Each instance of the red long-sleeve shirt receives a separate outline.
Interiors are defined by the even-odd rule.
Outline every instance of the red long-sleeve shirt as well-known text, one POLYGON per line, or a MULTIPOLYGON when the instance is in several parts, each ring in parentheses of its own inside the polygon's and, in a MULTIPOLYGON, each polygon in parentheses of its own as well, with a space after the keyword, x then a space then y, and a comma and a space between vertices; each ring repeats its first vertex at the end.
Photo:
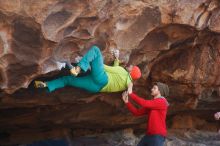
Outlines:
POLYGON ((146 133, 148 135, 161 135, 165 137, 166 137, 167 133, 166 126, 166 116, 167 112, 168 104, 167 100, 164 98, 158 98, 151 100, 146 100, 140 97, 133 93, 129 94, 129 95, 133 101, 134 101, 141 106, 140 110, 135 107, 129 102, 126 104, 128 108, 133 114, 135 116, 149 115, 148 116, 147 128, 146 133))

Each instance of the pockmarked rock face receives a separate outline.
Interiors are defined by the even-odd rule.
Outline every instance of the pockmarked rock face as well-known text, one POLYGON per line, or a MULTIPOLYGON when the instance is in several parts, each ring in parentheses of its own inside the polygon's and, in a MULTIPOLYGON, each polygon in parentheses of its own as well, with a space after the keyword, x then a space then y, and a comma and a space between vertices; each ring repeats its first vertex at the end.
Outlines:
POLYGON ((74 58, 79 55, 83 55, 92 45, 97 45, 102 52, 106 64, 110 64, 113 58, 110 53, 111 48, 118 48, 121 54, 120 59, 123 66, 131 64, 138 65, 142 72, 142 78, 135 82, 134 90, 141 95, 150 97, 150 89, 153 82, 158 81, 167 83, 170 88, 170 94, 167 98, 170 104, 168 116, 168 126, 172 128, 191 128, 216 130, 216 123, 209 126, 202 126, 214 121, 213 114, 220 109, 220 38, 220 2, 216 0, 201 0, 197 1, 185 0, 142 0, 138 1, 128 0, 90 0, 47 0, 43 1, 29 0, 14 0, 8 1, 0 0, 0 114, 4 116, 0 121, 1 141, 10 143, 12 139, 19 142, 28 140, 17 136, 24 130, 24 135, 30 139, 38 138, 53 137, 60 135, 61 131, 66 128, 81 129, 90 129, 94 131, 98 128, 111 130, 121 128, 132 127, 136 129, 140 128, 140 123, 144 124, 145 119, 138 119, 130 116, 121 99, 121 93, 91 94, 79 89, 68 87, 49 93, 42 90, 34 89, 32 83, 34 79, 50 80, 68 73, 59 70, 59 62, 65 61, 74 62, 74 58), (185 126, 179 124, 179 113, 187 121, 185 126), (36 136, 25 134, 30 132, 36 136))

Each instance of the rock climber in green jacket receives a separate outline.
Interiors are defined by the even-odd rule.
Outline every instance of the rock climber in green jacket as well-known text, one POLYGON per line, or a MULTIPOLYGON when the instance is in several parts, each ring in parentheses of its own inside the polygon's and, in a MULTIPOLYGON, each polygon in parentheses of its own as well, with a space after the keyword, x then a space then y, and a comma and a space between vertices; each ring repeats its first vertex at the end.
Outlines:
POLYGON ((41 81, 35 81, 35 87, 38 88, 43 88, 47 87, 49 91, 50 92, 51 92, 57 89, 62 88, 66 86, 71 86, 81 88, 94 93, 101 92, 114 92, 123 91, 127 89, 129 83, 141 77, 141 73, 140 69, 136 66, 129 66, 127 70, 126 71, 123 67, 119 66, 119 51, 117 56, 114 54, 115 58, 114 65, 112 66, 105 65, 103 62, 103 57, 100 50, 97 46, 92 46, 89 51, 85 54, 79 62, 76 67, 73 67, 70 71, 72 75, 66 76, 61 77, 54 80, 49 81, 45 82, 41 81), (78 74, 82 71, 86 72, 89 68, 91 71, 88 75, 81 77, 77 77, 78 74))

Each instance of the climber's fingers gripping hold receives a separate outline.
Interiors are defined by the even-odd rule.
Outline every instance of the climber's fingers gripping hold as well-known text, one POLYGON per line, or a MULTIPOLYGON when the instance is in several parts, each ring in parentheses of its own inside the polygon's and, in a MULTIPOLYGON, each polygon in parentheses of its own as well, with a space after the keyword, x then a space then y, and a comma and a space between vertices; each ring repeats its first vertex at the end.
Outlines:
POLYGON ((117 59, 119 59, 120 51, 117 49, 114 48, 110 50, 111 54, 117 59))

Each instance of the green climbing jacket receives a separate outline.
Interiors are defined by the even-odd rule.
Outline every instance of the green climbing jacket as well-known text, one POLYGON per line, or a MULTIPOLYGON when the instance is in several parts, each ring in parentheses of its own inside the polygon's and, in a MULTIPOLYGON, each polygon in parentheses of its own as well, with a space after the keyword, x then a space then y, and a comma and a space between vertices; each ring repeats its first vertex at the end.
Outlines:
POLYGON ((128 84, 132 82, 132 80, 130 76, 129 72, 126 71, 123 67, 119 66, 119 60, 116 59, 113 66, 104 65, 104 69, 108 77, 108 83, 102 88, 100 92, 114 92, 123 91, 127 89, 128 85, 128 84))

